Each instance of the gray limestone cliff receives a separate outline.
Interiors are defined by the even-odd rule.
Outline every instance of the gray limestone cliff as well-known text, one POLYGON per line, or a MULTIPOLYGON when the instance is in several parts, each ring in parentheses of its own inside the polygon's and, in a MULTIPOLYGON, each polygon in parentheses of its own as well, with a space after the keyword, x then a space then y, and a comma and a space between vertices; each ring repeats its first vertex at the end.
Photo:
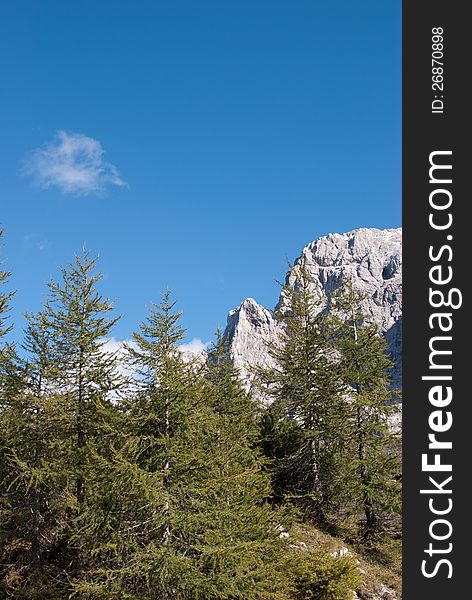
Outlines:
MULTIPOLYGON (((348 277, 353 283, 355 289, 365 296, 362 307, 371 322, 377 324, 388 342, 391 355, 394 361, 393 382, 396 387, 401 387, 402 357, 402 229, 384 229, 363 228, 342 234, 329 234, 307 245, 286 276, 286 284, 296 289, 300 281, 300 272, 302 267, 307 274, 310 287, 317 298, 323 299, 338 287, 343 278, 348 277)), ((251 388, 251 371, 254 366, 267 366, 272 363, 267 348, 267 342, 276 341, 279 326, 271 311, 249 297, 237 308, 229 312, 224 336, 229 342, 232 357, 247 387, 251 388)), ((282 292, 277 306, 283 306, 284 298, 282 292)))

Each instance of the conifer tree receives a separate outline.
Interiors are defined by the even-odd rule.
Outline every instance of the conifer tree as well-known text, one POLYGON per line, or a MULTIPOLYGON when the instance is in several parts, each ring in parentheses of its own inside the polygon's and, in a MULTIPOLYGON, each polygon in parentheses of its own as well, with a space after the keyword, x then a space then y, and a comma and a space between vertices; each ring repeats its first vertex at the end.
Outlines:
POLYGON ((64 511, 62 515, 63 529, 61 560, 69 560, 67 573, 62 573, 66 579, 80 578, 87 568, 87 562, 91 557, 81 550, 87 546, 90 509, 94 504, 98 491, 91 487, 89 493, 86 488, 91 482, 99 465, 98 456, 106 451, 108 440, 108 422, 115 411, 112 394, 121 388, 121 379, 118 372, 118 358, 116 353, 106 351, 105 345, 118 318, 109 315, 113 309, 110 301, 99 293, 97 286, 102 276, 96 272, 97 258, 91 258, 84 247, 83 254, 61 270, 61 282, 50 282, 48 299, 41 314, 41 337, 47 334, 48 372, 48 386, 57 406, 54 424, 55 442, 60 450, 58 466, 63 487, 61 494, 64 511))
MULTIPOLYGON (((42 589, 39 578, 42 567, 41 536, 41 528, 43 521, 42 509, 44 505, 41 498, 41 481, 43 474, 40 462, 42 444, 47 438, 42 429, 42 412, 39 406, 40 400, 33 402, 32 397, 36 385, 33 380, 31 371, 18 356, 14 345, 4 343, 0 348, 0 430, 1 434, 0 487, 0 545, 1 579, 0 588, 15 595, 22 589, 22 597, 38 597, 42 589)), ((12 327, 6 324, 5 320, 11 295, 0 290, 0 337, 4 337, 12 327)), ((9 274, 3 271, 0 274, 0 285, 5 283, 9 274)))
POLYGON ((62 270, 62 279, 60 283, 50 282, 49 287, 50 296, 44 315, 46 326, 52 330, 57 367, 55 381, 62 395, 70 401, 71 417, 73 427, 75 431, 75 450, 72 458, 76 473, 75 492, 78 509, 84 503, 86 494, 86 482, 85 478, 87 447, 87 439, 96 436, 97 414, 102 405, 109 402, 111 392, 119 386, 119 379, 117 371, 118 361, 116 354, 105 352, 104 347, 118 318, 109 316, 113 308, 109 300, 101 296, 96 287, 103 275, 95 273, 97 258, 91 258, 85 248, 82 255, 62 270))
POLYGON ((284 291, 285 302, 277 316, 281 322, 283 331, 281 339, 271 345, 269 349, 276 367, 259 371, 259 378, 266 394, 274 400, 263 422, 267 434, 272 440, 268 445, 273 447, 273 441, 282 435, 286 442, 285 447, 277 441, 277 454, 282 457, 276 461, 275 491, 287 497, 292 497, 303 511, 305 518, 322 523, 339 501, 342 490, 342 471, 341 454, 347 417, 341 382, 333 364, 336 358, 336 352, 332 344, 332 331, 322 305, 313 297, 306 272, 302 270, 300 284, 297 290, 286 287, 284 291))
POLYGON ((98 597, 162 599, 270 598, 276 585, 274 571, 272 579, 263 576, 268 573, 267 563, 277 545, 277 532, 268 509, 263 503, 268 481, 261 471, 260 457, 252 444, 255 435, 254 411, 227 362, 216 359, 219 349, 211 352, 212 358, 207 371, 204 363, 187 359, 178 348, 185 334, 180 324, 180 313, 175 311, 175 304, 167 291, 159 305, 154 305, 128 349, 136 374, 136 392, 122 406, 123 423, 127 423, 127 431, 117 432, 113 458, 103 467, 102 519, 96 519, 95 539, 103 541, 94 548, 100 567, 91 572, 88 582, 76 587, 77 592, 95 593, 98 597))
POLYGON ((399 478, 400 470, 398 433, 394 432, 390 424, 390 417, 398 411, 397 392, 391 388, 390 377, 392 362, 387 353, 387 344, 384 337, 380 335, 377 326, 369 324, 361 307, 363 297, 354 290, 351 282, 347 281, 333 296, 331 302, 331 313, 336 333, 336 346, 340 354, 339 371, 345 386, 345 392, 349 400, 347 404, 350 413, 349 444, 350 451, 347 459, 350 475, 346 479, 346 488, 364 514, 362 533, 364 537, 370 537, 381 530, 386 516, 398 513, 400 508, 400 493, 399 478))
POLYGON ((226 420, 231 427, 236 427, 239 431, 237 437, 242 436, 251 446, 258 435, 257 417, 259 412, 258 407, 251 396, 244 389, 239 374, 231 359, 228 343, 218 328, 215 337, 215 341, 207 351, 207 357, 205 377, 210 386, 211 396, 209 401, 214 410, 222 420, 226 420))
POLYGON ((2 519, 4 548, 8 548, 10 569, 4 578, 11 592, 25 598, 40 598, 52 594, 52 589, 48 583, 58 573, 50 561, 50 555, 54 550, 60 533, 61 511, 61 494, 60 475, 63 470, 60 464, 58 437, 56 420, 61 408, 56 397, 48 387, 53 363, 49 355, 47 331, 43 329, 42 314, 34 316, 27 315, 28 324, 23 348, 29 354, 23 359, 16 358, 7 375, 7 392, 2 417, 2 430, 5 443, 4 465, 5 469, 2 519))
POLYGON ((22 558, 16 558, 22 574, 18 582, 29 592, 23 591, 24 597, 69 596, 69 580, 83 576, 90 558, 80 551, 86 544, 89 524, 84 516, 87 503, 87 518, 94 503, 94 495, 86 493, 87 481, 93 480, 99 457, 106 446, 106 424, 114 410, 109 394, 119 386, 116 355, 105 352, 104 345, 116 320, 107 316, 112 307, 95 289, 100 277, 94 273, 96 259, 90 259, 85 249, 83 255, 62 271, 62 282, 49 284, 49 294, 44 309, 35 316, 29 316, 24 345, 25 358, 18 362, 22 382, 11 396, 9 410, 6 414, 8 436, 9 512, 14 518, 17 544, 26 548, 22 558), (55 583, 55 589, 42 585, 48 580, 55 583))
POLYGON ((258 408, 254 400, 243 389, 238 372, 231 360, 226 341, 218 330, 215 342, 208 352, 207 379, 210 385, 205 397, 217 415, 210 438, 213 476, 210 486, 211 493, 201 508, 204 536, 208 546, 205 550, 205 563, 213 564, 212 573, 216 579, 221 597, 230 598, 269 598, 276 595, 282 580, 278 567, 283 559, 284 547, 277 535, 282 521, 286 527, 287 514, 272 510, 267 501, 270 494, 270 476, 265 467, 265 462, 259 449, 258 408))
MULTIPOLYGON (((10 273, 0 268, 0 591, 4 589, 7 582, 12 573, 12 557, 11 546, 9 542, 10 523, 8 518, 10 511, 10 500, 8 487, 9 479, 9 471, 7 461, 9 451, 8 418, 11 408, 12 400, 20 383, 16 366, 16 353, 13 345, 7 343, 5 339, 12 326, 8 322, 9 303, 13 295, 5 289, 10 273)), ((0 229, 0 242, 4 231, 0 229)))
POLYGON ((128 348, 131 366, 135 374, 135 391, 121 402, 121 429, 115 421, 115 440, 111 445, 111 456, 106 459, 95 483, 102 491, 101 499, 94 508, 96 512, 90 537, 96 547, 90 548, 96 557, 95 565, 82 582, 78 581, 75 588, 77 594, 95 593, 99 598, 192 598, 192 591, 207 583, 195 567, 195 549, 191 532, 193 520, 191 505, 195 483, 205 470, 206 456, 196 433, 197 426, 204 428, 206 416, 198 407, 201 397, 201 384, 192 365, 184 361, 178 346, 185 334, 179 323, 180 313, 174 313, 170 293, 165 293, 159 305, 154 305, 128 348))

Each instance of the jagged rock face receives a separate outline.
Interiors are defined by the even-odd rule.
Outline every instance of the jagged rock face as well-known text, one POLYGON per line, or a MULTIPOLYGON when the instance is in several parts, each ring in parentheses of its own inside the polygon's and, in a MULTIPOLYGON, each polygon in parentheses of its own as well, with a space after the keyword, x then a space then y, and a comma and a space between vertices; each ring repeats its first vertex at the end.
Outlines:
POLYGON ((223 338, 229 342, 234 365, 238 368, 242 378, 249 390, 251 389, 252 371, 253 367, 261 366, 265 367, 272 366, 273 362, 268 351, 268 343, 275 341, 277 337, 279 327, 271 311, 260 305, 251 298, 246 298, 239 307, 228 313, 227 324, 223 338))
MULTIPOLYGON (((301 269, 305 270, 312 291, 316 297, 322 299, 335 290, 346 276, 352 281, 355 288, 365 297, 362 306, 370 321, 378 325, 388 342, 391 355, 394 361, 393 382, 396 387, 401 387, 402 351, 402 331, 401 326, 402 304, 402 254, 401 229, 388 229, 384 230, 363 228, 343 234, 330 234, 307 245, 286 277, 286 284, 295 289, 299 287, 301 269)), ((276 341, 279 326, 272 313, 251 299, 246 299, 239 307, 229 313, 225 336, 229 341, 233 358, 247 386, 251 387, 251 368, 258 365, 268 366, 272 362, 267 350, 267 341, 276 341)), ((278 307, 284 307, 283 293, 279 300, 278 307)))

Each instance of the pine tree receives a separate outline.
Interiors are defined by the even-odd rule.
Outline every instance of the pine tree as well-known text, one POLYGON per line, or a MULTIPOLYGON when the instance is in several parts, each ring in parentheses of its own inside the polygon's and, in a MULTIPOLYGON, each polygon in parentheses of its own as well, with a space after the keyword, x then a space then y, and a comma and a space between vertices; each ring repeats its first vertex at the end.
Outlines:
POLYGON ((119 387, 118 362, 116 354, 106 352, 104 347, 118 318, 108 316, 113 309, 110 301, 99 294, 96 287, 103 275, 94 273, 98 259, 90 257, 84 247, 82 256, 62 270, 62 283, 49 283, 50 298, 47 304, 44 318, 53 335, 57 365, 55 381, 64 397, 70 401, 71 414, 76 440, 73 461, 77 473, 75 486, 78 511, 85 501, 86 493, 86 482, 85 478, 87 447, 87 439, 96 437, 97 415, 103 404, 109 402, 110 394, 119 387))
POLYGON ((206 543, 204 569, 214 577, 219 597, 230 598, 269 598, 276 595, 281 586, 282 578, 278 567, 283 559, 284 548, 278 536, 281 524, 287 525, 285 512, 272 510, 267 501, 270 494, 270 476, 265 466, 265 461, 259 449, 258 408, 254 400, 243 389, 238 372, 231 360, 226 342, 218 330, 215 342, 208 353, 207 378, 210 385, 205 397, 217 416, 210 436, 213 477, 204 489, 201 510, 203 535, 206 543))
MULTIPOLYGON (((0 578, 0 590, 4 589, 7 581, 12 572, 12 555, 9 535, 11 530, 9 517, 10 507, 8 486, 9 482, 9 473, 7 459, 9 452, 8 418, 13 398, 20 384, 16 362, 16 354, 14 346, 5 341, 5 337, 11 329, 12 325, 8 323, 8 315, 12 294, 5 291, 4 287, 8 281, 10 273, 0 269, 0 578)), ((0 241, 3 236, 3 230, 0 229, 0 241)))
POLYGON ((191 534, 192 514, 190 508, 194 481, 204 475, 206 457, 193 433, 197 423, 204 428, 206 415, 198 409, 201 388, 193 365, 184 361, 178 346, 185 334, 179 323, 180 313, 174 313, 170 293, 165 293, 161 304, 151 307, 148 317, 129 345, 130 364, 135 373, 134 392, 120 401, 121 417, 110 424, 110 431, 114 431, 110 455, 101 459, 103 463, 94 485, 101 489, 101 497, 94 507, 89 521, 92 525, 89 537, 94 546, 89 549, 95 555, 95 564, 84 579, 75 583, 76 594, 93 593, 102 598, 192 598, 192 590, 203 584, 197 580, 191 534))
POLYGON ((386 516, 398 513, 400 508, 400 492, 399 479, 400 469, 398 433, 392 431, 389 418, 398 411, 397 399, 398 393, 392 389, 390 382, 391 361, 385 339, 379 333, 378 327, 367 322, 367 318, 361 307, 363 297, 353 289, 352 283, 347 281, 332 298, 331 312, 336 332, 336 346, 340 354, 339 371, 344 382, 350 415, 349 447, 351 451, 346 461, 350 468, 350 476, 346 478, 346 489, 350 491, 357 505, 364 513, 362 531, 363 537, 370 537, 381 530, 386 516))
POLYGON ((78 593, 88 592, 104 598, 178 598, 182 600, 228 598, 269 598, 276 581, 263 576, 269 572, 266 563, 277 546, 277 533, 268 508, 263 501, 267 488, 267 479, 261 472, 260 456, 252 445, 255 436, 254 411, 227 362, 216 360, 214 351, 208 369, 201 360, 187 360, 178 347, 186 335, 179 322, 181 313, 176 312, 169 293, 165 293, 160 304, 153 306, 129 348, 132 364, 136 372, 136 392, 122 405, 123 429, 117 432, 114 454, 102 470, 102 519, 95 518, 94 540, 102 540, 94 549, 100 567, 89 573, 89 581, 75 588, 78 593))
POLYGON ((160 473, 163 496, 161 533, 161 543, 164 548, 170 545, 172 534, 171 509, 173 476, 184 466, 179 459, 187 455, 181 445, 193 425, 191 420, 194 415, 198 398, 196 377, 190 364, 185 364, 177 345, 183 340, 185 333, 179 322, 182 312, 173 312, 176 303, 171 300, 170 292, 166 292, 163 296, 161 305, 152 308, 147 320, 133 336, 136 347, 130 349, 133 361, 144 381, 144 387, 138 397, 138 401, 132 414, 136 434, 145 441, 147 448, 140 458, 140 466, 148 471, 160 473))
POLYGON ((272 398, 273 403, 263 423, 272 445, 274 439, 286 439, 282 448, 278 440, 276 451, 280 458, 276 460, 275 493, 292 498, 303 511, 303 517, 322 524, 332 509, 336 507, 342 493, 342 465, 340 461, 347 419, 347 411, 342 392, 342 385, 335 367, 336 351, 332 344, 332 330, 321 303, 314 299, 306 273, 302 269, 299 289, 294 290, 288 287, 284 289, 285 303, 277 315, 284 329, 280 339, 268 348, 277 366, 259 371, 259 378, 266 394, 272 398))
POLYGON ((62 572, 64 590, 68 589, 68 582, 75 577, 80 579, 87 570, 90 557, 83 549, 87 546, 90 509, 96 500, 97 488, 87 489, 99 467, 98 457, 106 451, 108 440, 107 424, 115 410, 112 396, 121 386, 116 353, 106 351, 105 345, 118 318, 108 316, 113 309, 109 300, 101 296, 96 288, 102 276, 96 272, 97 258, 90 258, 85 248, 83 254, 62 270, 61 282, 50 282, 48 298, 36 327, 39 337, 28 341, 31 349, 47 363, 47 376, 40 379, 48 386, 48 402, 54 401, 56 409, 52 439, 57 449, 56 476, 62 487, 60 494, 63 511, 60 517, 63 532, 56 551, 62 565, 67 565, 67 570, 62 572))
POLYGON ((56 397, 48 387, 53 363, 49 355, 47 332, 43 329, 42 314, 35 316, 27 315, 28 323, 23 347, 28 354, 26 359, 15 358, 7 375, 8 389, 2 413, 2 429, 5 446, 4 462, 5 470, 2 518, 4 546, 8 551, 4 558, 10 563, 4 578, 11 592, 25 598, 40 598, 50 595, 52 590, 48 583, 57 573, 50 561, 50 555, 54 551, 60 532, 62 498, 60 480, 60 456, 56 423, 60 408, 56 397))
POLYGON ((107 447, 107 424, 115 410, 109 394, 119 387, 117 356, 105 351, 104 345, 116 320, 106 317, 112 306, 95 289, 101 275, 93 274, 97 262, 85 252, 62 272, 62 282, 49 284, 49 294, 44 309, 35 316, 28 316, 28 325, 23 346, 25 357, 17 361, 21 384, 9 398, 9 406, 4 415, 8 439, 7 464, 9 488, 8 512, 15 530, 14 539, 20 550, 15 562, 19 569, 18 582, 24 597, 68 597, 70 579, 82 577, 91 558, 80 550, 87 545, 89 524, 84 516, 89 517, 96 497, 93 493, 86 493, 88 483, 92 481, 99 464, 99 457, 107 447), (44 587, 48 579, 53 587, 44 587))
POLYGON ((212 404, 215 411, 221 418, 226 418, 231 425, 238 428, 244 439, 250 440, 257 436, 257 405, 249 395, 244 390, 238 372, 231 359, 228 342, 218 328, 215 337, 215 341, 207 352, 207 360, 205 376, 207 380, 211 385, 212 397, 212 404))
MULTIPOLYGON (((40 484, 42 473, 40 462, 41 444, 41 422, 42 416, 38 402, 31 402, 34 385, 29 370, 24 362, 20 360, 14 345, 4 343, 0 349, 0 429, 1 433, 0 514, 0 556, 2 576, 0 588, 16 594, 21 588, 25 597, 37 597, 40 586, 36 585, 42 565, 40 530, 43 518, 41 513, 40 484)), ((5 323, 12 295, 0 290, 0 337, 4 337, 12 327, 5 323)), ((9 273, 2 271, 0 275, 0 285, 6 283, 9 273)))

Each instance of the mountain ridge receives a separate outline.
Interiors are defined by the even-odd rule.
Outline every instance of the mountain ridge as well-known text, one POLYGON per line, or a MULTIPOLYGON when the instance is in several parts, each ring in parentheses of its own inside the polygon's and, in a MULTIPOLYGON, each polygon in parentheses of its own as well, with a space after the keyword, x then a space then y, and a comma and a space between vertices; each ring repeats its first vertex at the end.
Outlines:
MULTIPOLYGON (((293 289, 299 287, 301 270, 306 271, 310 289, 316 298, 323 300, 338 287, 345 276, 352 280, 355 289, 365 297, 361 304, 370 322, 375 323, 386 338, 393 361, 392 382, 395 387, 401 387, 402 359, 402 228, 379 229, 375 228, 359 228, 345 233, 330 233, 307 244, 286 275, 285 284, 293 289)), ((262 366, 272 366, 273 362, 267 347, 268 343, 276 341, 280 326, 274 316, 274 311, 263 306, 252 298, 245 298, 239 306, 228 313, 227 324, 223 335, 229 345, 230 353, 248 390, 252 389, 253 367, 262 366)), ((284 308, 284 294, 283 289, 274 310, 284 308)))

